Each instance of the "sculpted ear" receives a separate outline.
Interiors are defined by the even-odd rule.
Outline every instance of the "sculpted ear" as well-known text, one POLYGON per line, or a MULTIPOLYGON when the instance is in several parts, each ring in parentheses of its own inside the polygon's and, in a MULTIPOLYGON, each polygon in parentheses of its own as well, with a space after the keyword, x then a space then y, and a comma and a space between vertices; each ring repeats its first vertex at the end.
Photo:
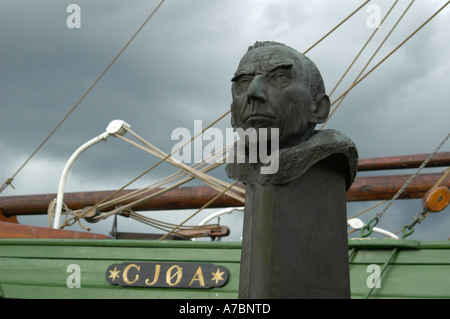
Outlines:
POLYGON ((328 117, 330 109, 330 101, 329 97, 325 94, 319 94, 321 95, 317 95, 314 101, 312 109, 310 114, 310 118, 309 119, 310 123, 318 124, 322 123, 326 121, 328 117))

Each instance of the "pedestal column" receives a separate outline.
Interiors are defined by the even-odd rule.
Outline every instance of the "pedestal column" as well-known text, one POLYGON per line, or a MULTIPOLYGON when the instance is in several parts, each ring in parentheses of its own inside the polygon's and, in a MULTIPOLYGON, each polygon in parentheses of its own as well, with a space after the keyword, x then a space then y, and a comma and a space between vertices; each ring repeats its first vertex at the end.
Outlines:
POLYGON ((350 298, 347 227, 346 222, 346 180, 347 172, 339 162, 329 158, 314 165, 305 173, 289 183, 277 185, 246 184, 246 195, 239 294, 239 298, 350 298))

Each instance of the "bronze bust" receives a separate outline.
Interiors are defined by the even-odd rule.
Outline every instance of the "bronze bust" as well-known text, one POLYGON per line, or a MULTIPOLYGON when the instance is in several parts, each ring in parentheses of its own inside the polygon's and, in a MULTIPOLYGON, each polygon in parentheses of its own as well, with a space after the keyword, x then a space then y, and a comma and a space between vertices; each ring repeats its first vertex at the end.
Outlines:
MULTIPOLYGON (((357 150, 353 142, 343 134, 335 130, 315 131, 315 126, 327 119, 330 108, 330 101, 325 92, 325 86, 318 68, 309 58, 295 50, 281 43, 280 42, 257 42, 251 46, 241 60, 232 80, 231 125, 236 129, 247 130, 254 127, 257 131, 263 128, 279 128, 278 154, 279 168, 274 174, 261 175, 257 163, 233 161, 227 165, 226 170, 229 176, 244 183, 275 184, 282 184, 290 181, 300 176, 311 166, 324 159, 337 154, 343 155, 347 160, 348 169, 347 186, 351 185, 356 173, 357 150)), ((269 143, 271 138, 269 133, 269 143)))
POLYGON ((346 192, 354 180, 357 166, 357 151, 353 141, 336 130, 315 130, 316 125, 325 121, 329 115, 330 104, 320 72, 310 59, 288 46, 275 42, 256 42, 242 58, 232 80, 231 124, 240 137, 225 168, 229 177, 246 184, 246 190, 239 292, 239 298, 349 298, 350 294, 346 216, 346 192), (255 145, 258 153, 263 147, 267 152, 267 156, 262 158, 254 157, 255 145), (261 169, 276 161, 275 170, 268 173, 261 169), (256 132, 253 136, 248 131, 256 132))

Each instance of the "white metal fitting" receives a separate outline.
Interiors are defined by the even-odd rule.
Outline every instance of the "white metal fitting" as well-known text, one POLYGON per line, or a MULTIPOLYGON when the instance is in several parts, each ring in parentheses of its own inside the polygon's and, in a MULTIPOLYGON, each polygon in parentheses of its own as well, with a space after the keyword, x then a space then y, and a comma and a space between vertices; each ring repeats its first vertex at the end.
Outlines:
POLYGON ((58 229, 60 228, 60 221, 62 210, 64 195, 64 189, 67 176, 71 167, 76 159, 86 150, 101 141, 107 139, 111 135, 117 135, 121 136, 126 133, 127 129, 131 126, 122 120, 112 120, 106 129, 106 131, 100 135, 90 140, 78 148, 72 155, 69 159, 64 168, 62 175, 61 175, 58 189, 56 205, 55 214, 54 224, 53 228, 58 229))
POLYGON ((130 126, 130 125, 124 121, 122 120, 115 120, 111 121, 106 129, 106 132, 112 135, 119 135, 121 136, 125 134, 128 128, 129 130, 130 126))

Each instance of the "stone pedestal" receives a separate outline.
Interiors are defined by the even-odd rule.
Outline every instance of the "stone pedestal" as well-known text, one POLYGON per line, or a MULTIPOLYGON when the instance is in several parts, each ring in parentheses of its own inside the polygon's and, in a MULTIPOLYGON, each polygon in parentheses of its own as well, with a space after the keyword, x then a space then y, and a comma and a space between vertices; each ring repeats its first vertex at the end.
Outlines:
POLYGON ((274 185, 246 184, 246 195, 239 294, 239 298, 350 298, 350 290, 348 252, 348 242, 346 218, 346 185, 347 167, 334 158, 330 157, 314 165, 301 176, 286 184, 274 185))

